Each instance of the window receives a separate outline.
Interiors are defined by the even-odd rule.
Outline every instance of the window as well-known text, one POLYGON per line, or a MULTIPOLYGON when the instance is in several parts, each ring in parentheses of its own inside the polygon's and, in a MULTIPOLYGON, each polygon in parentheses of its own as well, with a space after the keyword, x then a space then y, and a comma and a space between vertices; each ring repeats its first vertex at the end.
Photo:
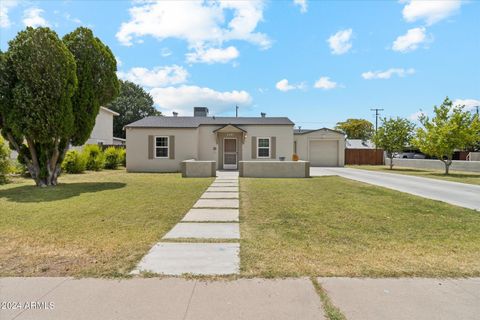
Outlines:
POLYGON ((258 158, 269 158, 270 156, 270 138, 258 138, 257 143, 257 154, 258 158))
POLYGON ((158 136, 156 137, 155 138, 155 158, 168 158, 169 156, 169 140, 168 136, 158 136))

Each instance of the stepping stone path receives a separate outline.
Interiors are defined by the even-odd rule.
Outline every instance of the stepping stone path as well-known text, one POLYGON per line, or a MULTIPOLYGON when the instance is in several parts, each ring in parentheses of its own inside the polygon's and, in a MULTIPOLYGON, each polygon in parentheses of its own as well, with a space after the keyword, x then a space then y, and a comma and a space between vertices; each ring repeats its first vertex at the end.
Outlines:
POLYGON ((238 242, 240 238, 239 225, 239 189, 238 172, 218 171, 216 179, 180 222, 171 229, 162 239, 169 240, 176 240, 180 242, 171 242, 161 241, 154 246, 150 250, 131 273, 150 272, 168 275, 194 274, 199 275, 218 275, 235 274, 239 272, 239 254, 240 246, 238 242), (204 241, 208 239, 216 240, 215 243, 204 241), (216 242, 220 240, 229 240, 229 242, 216 242), (195 242, 196 238, 202 242, 195 242))

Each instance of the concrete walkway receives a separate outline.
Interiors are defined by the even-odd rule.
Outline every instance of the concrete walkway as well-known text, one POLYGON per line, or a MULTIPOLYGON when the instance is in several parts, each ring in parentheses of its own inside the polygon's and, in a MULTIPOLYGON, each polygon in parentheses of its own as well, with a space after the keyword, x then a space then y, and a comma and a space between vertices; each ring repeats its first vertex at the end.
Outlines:
POLYGON ((419 196, 430 199, 436 200, 463 207, 476 210, 480 210, 480 186, 476 185, 445 181, 441 180, 398 174, 372 171, 349 168, 328 168, 312 167, 310 170, 312 176, 337 175, 346 178, 391 189, 419 196))
POLYGON ((275 280, 255 279, 243 279, 232 281, 219 281, 215 282, 169 278, 160 279, 156 278, 122 280, 54 278, 0 278, 0 301, 19 302, 23 305, 33 301, 47 304, 51 309, 42 308, 34 310, 0 310, 0 320, 65 320, 105 320, 109 319, 122 320, 140 319, 145 320, 167 319, 172 320, 241 320, 269 320, 273 319, 280 320, 294 319, 311 320, 325 319, 321 302, 308 278, 275 280))
POLYGON ((240 246, 238 241, 240 237, 239 226, 239 189, 238 172, 219 171, 215 180, 212 184, 180 222, 171 229, 162 239, 170 241, 162 241, 153 246, 131 273, 136 274, 143 272, 151 272, 159 274, 172 275, 190 274, 199 275, 220 275, 235 274, 239 272, 239 254, 240 246), (237 240, 234 242, 218 242, 212 243, 207 241, 214 240, 237 240), (176 242, 169 242, 174 239, 176 242))

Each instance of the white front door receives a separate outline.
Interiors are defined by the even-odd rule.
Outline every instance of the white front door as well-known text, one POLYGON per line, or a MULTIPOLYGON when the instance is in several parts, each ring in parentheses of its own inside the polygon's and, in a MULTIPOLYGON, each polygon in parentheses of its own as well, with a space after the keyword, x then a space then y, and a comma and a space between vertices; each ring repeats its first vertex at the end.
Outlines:
POLYGON ((236 170, 237 168, 237 139, 235 138, 226 138, 224 139, 223 158, 223 168, 226 169, 232 169, 236 170))

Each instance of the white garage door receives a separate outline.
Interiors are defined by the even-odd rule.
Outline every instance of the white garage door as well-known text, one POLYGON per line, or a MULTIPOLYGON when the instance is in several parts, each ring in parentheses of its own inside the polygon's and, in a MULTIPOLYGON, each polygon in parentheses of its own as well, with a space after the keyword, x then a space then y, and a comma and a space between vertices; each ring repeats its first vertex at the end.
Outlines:
POLYGON ((311 140, 309 147, 309 157, 311 166, 338 166, 338 141, 334 140, 311 140))

